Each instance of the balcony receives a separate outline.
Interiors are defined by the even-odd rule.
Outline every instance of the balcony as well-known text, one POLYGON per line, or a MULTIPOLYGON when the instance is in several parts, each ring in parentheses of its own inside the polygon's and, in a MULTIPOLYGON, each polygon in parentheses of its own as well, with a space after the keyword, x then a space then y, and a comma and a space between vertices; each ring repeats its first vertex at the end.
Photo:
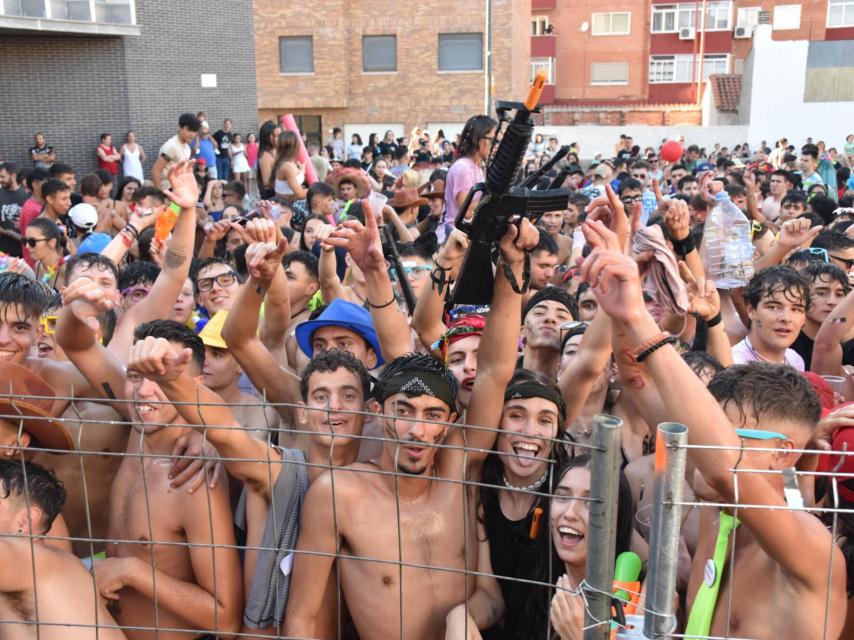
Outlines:
POLYGON ((538 58, 555 57, 556 47, 556 36, 552 35, 538 35, 531 37, 531 56, 538 58))
POLYGON ((133 36, 141 34, 135 19, 135 0, 0 0, 0 32, 33 33, 57 33, 86 35, 133 36))
POLYGON ((539 11, 552 10, 556 8, 556 0, 532 0, 531 5, 531 11, 539 11))

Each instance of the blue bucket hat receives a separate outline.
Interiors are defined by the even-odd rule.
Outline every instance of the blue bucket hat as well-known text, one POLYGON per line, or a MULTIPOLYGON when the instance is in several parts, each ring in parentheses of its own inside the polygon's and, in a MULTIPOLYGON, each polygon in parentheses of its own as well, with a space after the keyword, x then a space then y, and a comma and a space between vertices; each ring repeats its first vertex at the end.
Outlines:
POLYGON ((313 350, 311 339, 314 332, 321 327, 336 326, 345 328, 358 334, 374 349, 377 357, 377 366, 383 365, 383 361, 379 341, 369 312, 356 304, 340 299, 336 299, 315 319, 298 324, 295 331, 296 340, 300 348, 309 358, 313 357, 313 350))

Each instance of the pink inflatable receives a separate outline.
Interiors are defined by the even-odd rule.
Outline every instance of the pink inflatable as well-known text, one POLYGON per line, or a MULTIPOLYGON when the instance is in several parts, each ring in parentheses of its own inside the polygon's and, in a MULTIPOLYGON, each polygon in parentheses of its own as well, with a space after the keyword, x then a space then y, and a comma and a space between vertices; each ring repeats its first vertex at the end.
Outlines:
POLYGON ((299 141, 299 148, 297 160, 304 164, 306 183, 309 186, 318 180, 317 176, 308 154, 300 131, 295 121, 294 117, 290 114, 286 114, 281 117, 281 124, 284 128, 297 134, 299 141))

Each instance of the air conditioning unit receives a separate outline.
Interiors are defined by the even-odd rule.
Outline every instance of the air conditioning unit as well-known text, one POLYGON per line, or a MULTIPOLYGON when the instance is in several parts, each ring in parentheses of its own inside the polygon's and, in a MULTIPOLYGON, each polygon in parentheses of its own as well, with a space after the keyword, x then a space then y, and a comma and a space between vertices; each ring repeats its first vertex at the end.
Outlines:
POLYGON ((734 30, 734 39, 748 39, 752 37, 752 30, 748 27, 741 26, 737 26, 734 30))
POLYGON ((695 28, 691 27, 683 27, 679 29, 679 40, 694 40, 696 33, 695 28))

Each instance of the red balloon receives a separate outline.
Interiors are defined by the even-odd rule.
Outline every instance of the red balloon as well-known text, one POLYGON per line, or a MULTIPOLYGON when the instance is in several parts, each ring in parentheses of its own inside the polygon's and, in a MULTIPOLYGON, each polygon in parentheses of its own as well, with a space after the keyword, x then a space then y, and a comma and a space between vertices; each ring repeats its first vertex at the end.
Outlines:
POLYGON ((660 153, 661 158, 668 162, 674 163, 680 160, 683 154, 683 147, 677 140, 669 140, 662 145, 660 153))

